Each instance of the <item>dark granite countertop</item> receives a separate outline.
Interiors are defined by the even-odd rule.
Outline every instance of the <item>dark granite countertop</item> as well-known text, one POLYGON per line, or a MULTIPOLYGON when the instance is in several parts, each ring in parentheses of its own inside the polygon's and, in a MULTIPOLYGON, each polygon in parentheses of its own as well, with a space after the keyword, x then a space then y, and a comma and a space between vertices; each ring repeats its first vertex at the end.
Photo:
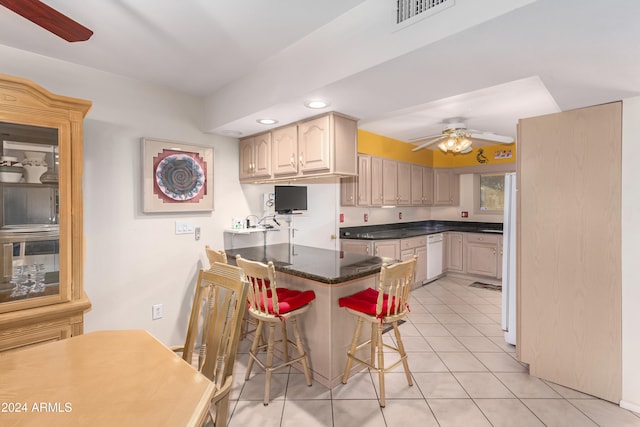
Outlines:
POLYGON ((354 227, 345 227, 340 229, 340 239, 347 239, 377 240, 394 239, 400 239, 451 231, 485 233, 497 233, 502 234, 502 223, 467 222, 457 221, 434 221, 430 220, 426 221, 354 227))
POLYGON ((262 246, 232 249, 225 250, 230 264, 235 265, 235 258, 237 254, 246 259, 265 263, 272 261, 277 272, 282 272, 327 284, 337 284, 378 273, 383 262, 394 263, 393 259, 317 248, 299 245, 279 244, 271 244, 262 246))

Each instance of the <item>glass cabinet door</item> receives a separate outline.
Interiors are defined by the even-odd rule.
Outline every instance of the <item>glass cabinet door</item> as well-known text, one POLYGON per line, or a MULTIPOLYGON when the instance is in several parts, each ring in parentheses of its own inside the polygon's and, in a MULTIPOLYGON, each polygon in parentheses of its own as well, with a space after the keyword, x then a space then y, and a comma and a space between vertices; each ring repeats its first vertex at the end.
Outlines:
POLYGON ((60 162, 58 138, 59 129, 0 122, 0 131, 2 150, 0 161, 0 310, 9 303, 39 299, 38 304, 56 303, 67 300, 67 290, 60 286, 60 191, 58 178, 60 162))

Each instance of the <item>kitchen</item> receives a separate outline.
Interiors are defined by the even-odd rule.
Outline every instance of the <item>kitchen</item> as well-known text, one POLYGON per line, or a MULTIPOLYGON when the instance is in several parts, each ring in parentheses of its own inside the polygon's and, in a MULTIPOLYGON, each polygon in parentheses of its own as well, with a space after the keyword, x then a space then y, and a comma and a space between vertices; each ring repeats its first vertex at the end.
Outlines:
MULTIPOLYGON (((244 217, 249 213, 260 212, 264 190, 261 186, 242 185, 235 181, 238 164, 221 159, 238 159, 238 149, 234 138, 203 134, 196 124, 200 104, 189 96, 159 87, 142 87, 137 81, 35 55, 19 49, 2 47, 3 72, 29 78, 55 92, 93 100, 94 108, 85 123, 86 157, 85 176, 87 248, 87 291, 95 305, 87 319, 87 329, 128 328, 134 325, 150 330, 167 342, 180 342, 185 325, 182 314, 188 312, 190 301, 188 296, 197 268, 206 265, 200 244, 195 243, 192 236, 174 236, 175 217, 147 216, 140 213, 140 158, 139 137, 154 136, 214 147, 217 160, 214 181, 215 191, 219 196, 213 214, 198 214, 177 217, 202 226, 202 242, 223 246, 222 230, 229 227, 231 218, 244 217), (165 319, 159 322, 151 322, 148 308, 158 302, 165 302, 165 319), (160 266, 144 254, 154 253, 158 245, 163 247, 161 258, 166 261, 160 266), (187 272, 170 267, 176 264, 192 266, 187 272), (194 265, 193 259, 200 259, 199 265, 194 265), (81 79, 70 78, 80 75, 81 79)), ((626 154, 623 160, 623 196, 626 208, 623 214, 624 300, 624 342, 629 344, 624 354, 626 378, 639 378, 635 362, 638 349, 634 345, 635 304, 638 300, 633 277, 633 237, 638 234, 636 213, 638 204, 633 187, 637 178, 633 164, 635 145, 631 143, 638 133, 632 120, 625 120, 623 143, 626 154)), ((423 220, 426 208, 370 209, 369 225, 396 222, 401 211, 404 221, 423 220)), ((310 184, 312 200, 329 200, 323 207, 331 218, 339 218, 339 190, 335 183, 310 184)), ((459 220, 457 207, 430 208, 430 219, 459 220)), ((625 115, 631 117, 638 112, 638 100, 631 98, 625 102, 625 115)), ((347 225, 358 225, 363 216, 344 210, 347 225)), ((632 400, 637 388, 637 381, 624 385, 632 400)), ((300 226, 299 239, 312 239, 300 226)), ((469 204, 463 204, 465 211, 473 212, 469 204)), ((306 225, 301 218, 296 220, 297 225, 306 225)), ((462 188, 461 197, 464 203, 466 191, 462 188)))

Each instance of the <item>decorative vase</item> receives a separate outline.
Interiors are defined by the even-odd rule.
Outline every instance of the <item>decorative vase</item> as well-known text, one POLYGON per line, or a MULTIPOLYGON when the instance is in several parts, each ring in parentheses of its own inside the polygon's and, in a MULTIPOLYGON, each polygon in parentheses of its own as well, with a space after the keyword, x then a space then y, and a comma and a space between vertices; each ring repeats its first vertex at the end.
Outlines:
POLYGON ((40 177, 48 170, 48 166, 45 160, 46 152, 38 152, 24 151, 24 159, 22 163, 24 170, 25 182, 30 183, 40 183, 40 177))

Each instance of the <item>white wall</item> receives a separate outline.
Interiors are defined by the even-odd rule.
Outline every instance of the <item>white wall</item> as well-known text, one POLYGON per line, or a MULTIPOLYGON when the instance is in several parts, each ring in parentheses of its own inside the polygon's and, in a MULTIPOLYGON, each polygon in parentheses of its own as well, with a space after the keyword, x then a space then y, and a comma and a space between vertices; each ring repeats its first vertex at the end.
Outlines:
POLYGON ((637 165, 640 158, 640 97, 623 100, 622 195, 622 346, 622 406, 640 413, 640 309, 640 288, 638 278, 638 244, 640 240, 640 193, 638 186, 640 175, 637 165))
POLYGON ((181 344, 186 330, 196 276, 199 268, 208 265, 203 246, 223 247, 223 229, 229 227, 233 217, 243 217, 250 213, 254 203, 252 189, 245 190, 238 182, 238 140, 202 133, 199 128, 202 105, 201 100, 148 84, 5 47, 0 46, 0 64, 3 73, 30 79, 54 93, 91 100, 94 105, 85 120, 84 144, 85 150, 84 197, 86 253, 85 274, 85 291, 94 305, 85 318, 85 331, 104 329, 147 329, 166 344, 181 344), (203 213, 166 214, 143 214, 141 210, 141 137, 151 137, 214 147, 214 211, 203 213), (196 242, 193 235, 174 235, 176 219, 189 221, 202 228, 202 239, 196 242), (164 319, 151 321, 151 305, 164 303, 164 319))

